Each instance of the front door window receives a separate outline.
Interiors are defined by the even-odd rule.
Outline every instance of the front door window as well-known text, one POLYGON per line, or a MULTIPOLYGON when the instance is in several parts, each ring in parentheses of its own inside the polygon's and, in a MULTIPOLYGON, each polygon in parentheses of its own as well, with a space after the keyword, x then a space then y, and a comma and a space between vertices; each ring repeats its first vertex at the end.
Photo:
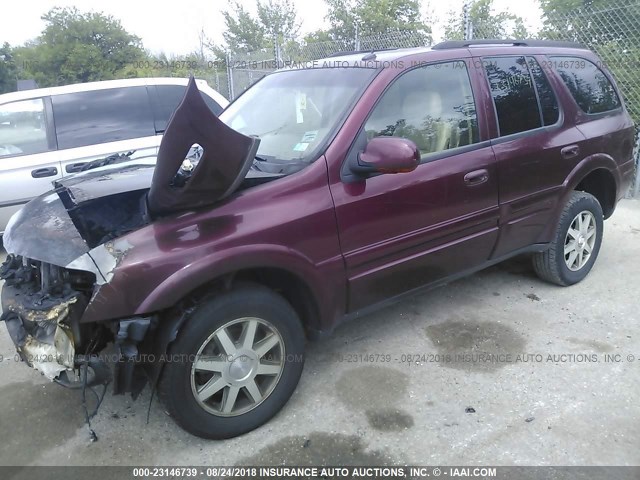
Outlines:
POLYGON ((380 100, 365 125, 366 134, 369 139, 378 136, 395 136, 410 139, 417 145, 423 158, 435 153, 477 143, 479 139, 477 117, 468 71, 463 61, 434 64, 408 71, 392 84, 380 100))

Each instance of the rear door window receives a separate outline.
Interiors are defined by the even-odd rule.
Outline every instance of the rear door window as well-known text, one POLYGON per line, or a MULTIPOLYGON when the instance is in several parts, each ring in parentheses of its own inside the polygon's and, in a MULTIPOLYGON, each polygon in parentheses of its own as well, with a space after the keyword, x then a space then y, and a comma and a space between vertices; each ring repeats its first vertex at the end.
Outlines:
POLYGON ((494 102, 499 128, 500 136, 509 135, 542 127, 542 118, 532 78, 524 56, 516 57, 490 57, 483 60, 485 70, 494 102))
POLYGON ((579 107, 588 114, 595 114, 615 110, 621 106, 620 100, 612 84, 603 72, 596 65, 589 61, 578 57, 552 56, 550 64, 554 67, 568 88, 579 107))
POLYGON ((34 154, 45 152, 50 150, 47 133, 47 125, 43 98, 18 101, 0 105, 0 157, 34 154))
MULTIPOLYGON (((161 133, 165 131, 166 127, 171 116, 178 106, 184 96, 186 90, 186 86, 176 85, 158 85, 150 87, 153 109, 155 129, 157 133, 161 133)), ((223 109, 219 104, 206 94, 201 92, 203 98, 208 106, 217 117, 223 109)))
POLYGON ((105 143, 155 135, 154 123, 146 87, 138 86, 72 93, 52 96, 53 109, 58 145, 58 149, 65 149, 105 143))

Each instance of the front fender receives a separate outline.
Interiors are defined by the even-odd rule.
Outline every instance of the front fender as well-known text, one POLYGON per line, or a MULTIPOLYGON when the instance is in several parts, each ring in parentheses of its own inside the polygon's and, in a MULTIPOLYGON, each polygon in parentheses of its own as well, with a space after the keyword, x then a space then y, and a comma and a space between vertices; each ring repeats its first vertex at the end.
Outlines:
POLYGON ((318 266, 314 265, 310 259, 298 252, 279 245, 263 245, 240 246, 211 254, 191 263, 168 277, 151 292, 135 312, 136 315, 162 310, 171 307, 199 287, 227 274, 242 270, 258 268, 276 268, 287 271, 305 283, 314 296, 320 311, 320 317, 324 320, 333 316, 339 302, 335 297, 335 284, 327 280, 339 274, 340 258, 329 260, 318 266))

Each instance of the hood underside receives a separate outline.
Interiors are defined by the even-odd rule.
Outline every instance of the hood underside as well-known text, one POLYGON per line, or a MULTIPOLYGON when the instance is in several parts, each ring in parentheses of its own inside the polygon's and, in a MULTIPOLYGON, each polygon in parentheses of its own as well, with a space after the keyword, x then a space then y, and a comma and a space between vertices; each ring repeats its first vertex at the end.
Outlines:
POLYGON ((102 244, 144 226, 156 218, 178 212, 198 209, 215 204, 243 186, 259 184, 283 175, 249 170, 254 160, 260 139, 243 135, 224 124, 209 109, 191 77, 185 96, 170 120, 162 140, 155 165, 130 163, 86 172, 54 182, 54 190, 32 200, 13 216, 5 231, 3 239, 7 252, 48 263, 65 266, 102 244), (186 181, 175 182, 186 158, 194 145, 199 145, 202 153, 186 181))
POLYGON ((157 163, 148 197, 149 209, 155 216, 210 205, 230 195, 239 186, 252 164, 255 158, 260 141, 257 137, 249 137, 238 132, 227 126, 208 108, 197 87, 194 78, 191 77, 184 98, 170 119, 159 149, 157 163), (175 178, 185 158, 194 144, 198 144, 204 151, 188 181, 184 185, 176 186, 175 178))

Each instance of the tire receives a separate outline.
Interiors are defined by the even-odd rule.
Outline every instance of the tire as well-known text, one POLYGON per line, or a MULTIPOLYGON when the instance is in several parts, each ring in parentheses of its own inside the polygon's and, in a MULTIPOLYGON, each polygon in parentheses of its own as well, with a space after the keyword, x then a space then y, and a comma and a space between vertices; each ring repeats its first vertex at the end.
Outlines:
POLYGON ((170 360, 165 366, 159 386, 159 394, 169 413, 182 428, 196 436, 211 439, 223 439, 237 436, 257 428, 273 417, 286 403, 295 390, 303 370, 305 336, 300 320, 291 306, 283 297, 262 286, 249 284, 205 301, 192 312, 169 349, 170 360))
POLYGON ((534 254, 533 259, 533 266, 536 273, 543 280, 562 286, 569 286, 579 282, 585 278, 593 266, 600 250, 604 229, 603 212, 598 200, 591 194, 575 190, 571 195, 561 214, 559 222, 553 239, 548 250, 534 254), (595 232, 590 236, 584 232, 572 228, 572 234, 568 233, 570 228, 579 226, 580 221, 591 231, 590 225, 595 226, 595 232), (576 247, 575 256, 571 250, 565 255, 565 247, 569 250, 576 247), (579 250, 584 254, 580 258, 579 250), (580 214, 581 220, 577 218, 580 214))

